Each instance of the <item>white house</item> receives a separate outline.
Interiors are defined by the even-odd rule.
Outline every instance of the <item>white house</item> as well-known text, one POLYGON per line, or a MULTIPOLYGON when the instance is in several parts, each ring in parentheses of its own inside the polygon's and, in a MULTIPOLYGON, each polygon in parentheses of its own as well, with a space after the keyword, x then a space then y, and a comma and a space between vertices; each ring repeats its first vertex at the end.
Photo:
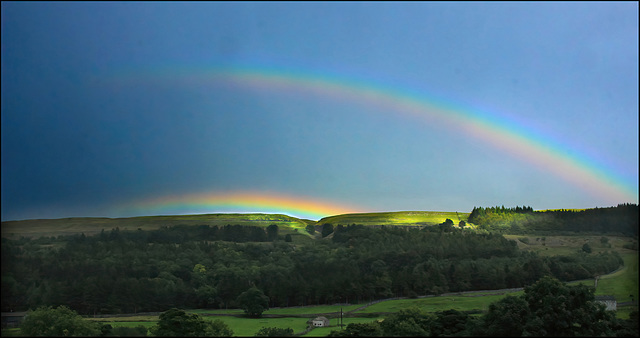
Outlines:
POLYGON ((323 316, 320 316, 312 320, 312 325, 315 327, 325 327, 329 326, 329 319, 323 316))
POLYGON ((617 309, 617 303, 614 296, 608 295, 605 295, 601 296, 595 296, 595 301, 603 304, 606 306, 606 310, 611 311, 616 311, 617 309))

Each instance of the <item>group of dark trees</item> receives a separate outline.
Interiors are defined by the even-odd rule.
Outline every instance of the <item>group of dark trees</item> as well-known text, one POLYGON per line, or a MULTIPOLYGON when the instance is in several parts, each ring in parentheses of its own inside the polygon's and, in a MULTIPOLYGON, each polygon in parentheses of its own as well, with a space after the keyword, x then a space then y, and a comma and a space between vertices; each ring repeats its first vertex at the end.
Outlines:
MULTIPOLYGON (((636 310, 627 320, 617 319, 614 313, 606 310, 604 305, 595 301, 593 288, 580 284, 571 287, 554 278, 546 276, 524 289, 524 293, 518 297, 509 295, 489 305, 488 310, 478 316, 452 309, 433 313, 427 313, 417 308, 406 309, 390 314, 383 319, 365 323, 351 323, 343 329, 331 331, 329 336, 338 337, 388 336, 430 336, 434 337, 451 336, 517 337, 524 336, 603 336, 638 337, 638 314, 636 310)), ((147 329, 143 326, 114 328, 107 324, 85 320, 74 311, 64 306, 56 308, 42 307, 30 312, 21 326, 22 333, 29 336, 147 336, 147 329)), ((191 337, 204 336, 233 336, 233 331, 220 319, 210 321, 176 308, 172 308, 162 313, 157 324, 149 329, 153 336, 191 337)), ((262 327, 254 336, 294 336, 292 328, 262 327)))
POLYGON ((562 336, 605 336, 634 337, 638 335, 638 315, 637 311, 627 320, 618 320, 613 312, 606 311, 605 306, 594 301, 593 288, 582 285, 570 286, 548 276, 542 278, 534 284, 525 288, 523 296, 507 296, 489 306, 488 311, 479 316, 472 316, 467 313, 452 309, 433 313, 426 313, 416 308, 402 310, 388 316, 384 320, 367 323, 351 323, 343 330, 333 330, 329 336, 338 337, 386 336, 431 336, 435 337, 470 336, 502 337, 543 336, 557 337, 562 336))
POLYGON ((29 312, 21 325, 21 335, 26 336, 55 336, 60 337, 64 336, 129 337, 146 337, 149 330, 152 336, 161 337, 229 337, 233 335, 233 331, 219 318, 212 321, 202 319, 196 314, 190 314, 182 310, 173 308, 160 314, 158 322, 148 330, 142 325, 135 327, 113 327, 109 324, 86 320, 76 312, 65 306, 60 306, 56 308, 42 306, 29 312))
POLYGON ((551 231, 555 233, 568 232, 591 232, 620 234, 634 236, 638 236, 639 214, 640 207, 636 204, 620 204, 615 207, 586 209, 581 211, 563 209, 558 210, 535 211, 530 207, 526 206, 513 208, 497 207, 474 207, 467 221, 477 225, 482 229, 492 231, 516 233, 533 232, 547 232, 551 231))
MULTIPOLYGON (((174 226, 152 231, 122 231, 115 229, 93 236, 79 235, 55 238, 9 240, 2 238, 2 311, 22 311, 39 307, 64 305, 83 314, 165 311, 170 308, 238 308, 242 306, 242 294, 257 288, 269 301, 264 308, 279 306, 296 306, 366 301, 391 297, 408 297, 449 292, 520 287, 531 284, 545 275, 554 276, 563 281, 583 279, 612 272, 623 263, 617 254, 599 250, 588 253, 581 251, 568 256, 546 257, 518 250, 516 243, 496 234, 467 231, 444 223, 442 227, 412 228, 349 226, 336 225, 331 239, 312 241, 303 245, 277 240, 277 226, 266 229, 248 226, 174 226)), ((257 313, 251 308, 248 313, 257 313)))

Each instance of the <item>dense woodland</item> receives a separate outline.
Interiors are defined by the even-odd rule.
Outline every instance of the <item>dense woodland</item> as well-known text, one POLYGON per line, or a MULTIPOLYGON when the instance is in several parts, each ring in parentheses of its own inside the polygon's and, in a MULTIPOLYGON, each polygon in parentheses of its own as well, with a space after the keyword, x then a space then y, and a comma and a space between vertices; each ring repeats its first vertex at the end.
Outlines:
POLYGON ((368 227, 356 225, 334 227, 331 237, 301 243, 285 241, 276 224, 265 228, 246 226, 173 226, 151 231, 121 231, 116 228, 94 236, 80 235, 52 238, 10 240, 2 238, 2 311, 23 311, 43 305, 57 306, 65 305, 81 314, 114 313, 130 313, 148 311, 165 311, 171 308, 237 308, 239 295, 255 286, 269 298, 269 307, 359 302, 398 296, 412 296, 459 291, 524 287, 547 275, 566 281, 588 278, 613 271, 623 263, 618 253, 581 251, 568 256, 546 257, 519 250, 515 241, 508 240, 499 234, 462 228, 446 222, 438 226, 429 226, 424 228, 368 227))
POLYGON ((536 211, 527 206, 511 208, 499 207, 474 207, 467 221, 478 225, 483 229, 493 231, 515 233, 550 232, 558 233, 581 232, 611 233, 632 236, 638 236, 639 209, 637 204, 620 204, 615 207, 586 209, 579 211, 562 209, 558 210, 536 211))

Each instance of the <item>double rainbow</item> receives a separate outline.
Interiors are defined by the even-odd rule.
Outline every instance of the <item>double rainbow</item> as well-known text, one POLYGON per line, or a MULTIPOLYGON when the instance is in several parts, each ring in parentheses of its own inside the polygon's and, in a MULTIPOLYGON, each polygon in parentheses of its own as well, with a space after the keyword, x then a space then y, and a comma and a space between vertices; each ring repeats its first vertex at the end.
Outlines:
MULTIPOLYGON (((582 154, 576 155, 566 147, 514 123, 495 118, 491 115, 425 96, 407 89, 401 89, 335 76, 260 67, 241 67, 180 69, 173 67, 154 71, 148 74, 126 73, 117 77, 120 84, 151 81, 187 85, 215 84, 237 88, 253 88, 266 91, 297 92, 319 95, 331 99, 340 99, 384 109, 390 113, 424 122, 429 125, 436 124, 449 125, 463 131, 465 135, 471 136, 554 175, 573 185, 578 189, 593 195, 604 204, 614 204, 628 202, 638 203, 638 187, 611 169, 582 154)), ((161 200, 141 203, 152 211, 177 205, 205 207, 210 210, 221 209, 231 206, 255 210, 269 210, 276 209, 291 213, 299 212, 308 215, 324 216, 353 211, 323 202, 278 195, 235 192, 228 194, 173 196, 161 200)))

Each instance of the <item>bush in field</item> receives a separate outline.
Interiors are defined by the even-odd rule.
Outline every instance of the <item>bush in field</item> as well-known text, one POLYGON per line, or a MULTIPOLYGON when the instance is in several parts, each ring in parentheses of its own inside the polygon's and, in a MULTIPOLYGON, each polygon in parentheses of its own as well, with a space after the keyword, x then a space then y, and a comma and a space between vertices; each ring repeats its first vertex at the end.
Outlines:
POLYGON ((233 331, 221 320, 215 320, 211 322, 203 320, 196 314, 187 314, 185 311, 174 308, 162 313, 159 317, 159 322, 150 329, 152 335, 168 337, 177 336, 212 336, 216 337, 233 335, 233 331))
POLYGON ((48 307, 40 307, 33 311, 29 312, 20 326, 22 334, 26 336, 96 336, 100 334, 100 328, 99 324, 85 320, 74 311, 65 306, 60 306, 56 308, 48 307))
POLYGON ((263 327, 257 332, 256 332, 255 336, 262 337, 279 337, 292 336, 295 334, 294 333, 293 329, 289 328, 283 329, 285 328, 271 327, 263 327))
POLYGON ((111 333, 106 336, 125 337, 143 337, 147 336, 147 329, 144 325, 139 325, 135 327, 128 327, 124 326, 112 328, 110 332, 111 333))

